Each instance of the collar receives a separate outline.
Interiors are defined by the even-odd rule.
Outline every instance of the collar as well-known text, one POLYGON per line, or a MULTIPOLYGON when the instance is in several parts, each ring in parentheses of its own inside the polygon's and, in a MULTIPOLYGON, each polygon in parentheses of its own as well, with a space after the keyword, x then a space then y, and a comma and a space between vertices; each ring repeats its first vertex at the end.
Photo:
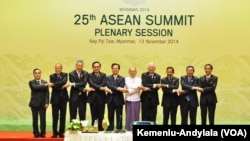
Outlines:
POLYGON ((78 72, 76 69, 76 72, 77 74, 82 72, 83 71, 78 72))

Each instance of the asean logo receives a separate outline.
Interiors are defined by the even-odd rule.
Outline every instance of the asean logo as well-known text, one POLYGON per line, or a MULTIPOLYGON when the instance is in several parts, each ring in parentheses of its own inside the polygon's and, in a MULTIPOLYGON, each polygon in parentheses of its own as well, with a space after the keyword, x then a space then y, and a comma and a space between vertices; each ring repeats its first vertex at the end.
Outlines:
POLYGON ((144 0, 122 0, 126 3, 130 3, 128 4, 135 5, 142 4, 146 1, 144 0))

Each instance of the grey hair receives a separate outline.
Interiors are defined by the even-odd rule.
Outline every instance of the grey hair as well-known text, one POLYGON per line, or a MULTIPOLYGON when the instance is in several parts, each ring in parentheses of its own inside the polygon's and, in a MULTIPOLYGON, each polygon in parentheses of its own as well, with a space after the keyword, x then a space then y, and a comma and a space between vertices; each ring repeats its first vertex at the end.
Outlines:
POLYGON ((84 61, 81 59, 77 59, 76 61, 76 65, 78 63, 82 63, 83 65, 84 61))

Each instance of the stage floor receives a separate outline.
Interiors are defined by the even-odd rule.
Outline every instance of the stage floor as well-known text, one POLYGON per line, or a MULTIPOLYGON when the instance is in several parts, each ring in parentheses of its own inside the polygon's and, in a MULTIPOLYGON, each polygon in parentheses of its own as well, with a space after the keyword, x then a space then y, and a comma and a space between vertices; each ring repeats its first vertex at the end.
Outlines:
POLYGON ((47 132, 46 134, 46 138, 35 138, 34 139, 33 134, 32 132, 28 132, 14 131, 0 131, 0 141, 28 141, 26 140, 30 141, 34 140, 45 141, 62 141, 65 139, 61 138, 51 138, 52 134, 52 132, 47 132))

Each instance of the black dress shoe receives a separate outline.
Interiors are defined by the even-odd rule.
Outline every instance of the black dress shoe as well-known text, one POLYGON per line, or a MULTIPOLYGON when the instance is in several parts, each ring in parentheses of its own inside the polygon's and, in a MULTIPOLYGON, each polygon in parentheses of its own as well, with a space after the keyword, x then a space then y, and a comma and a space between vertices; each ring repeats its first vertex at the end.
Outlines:
POLYGON ((45 134, 40 134, 40 137, 45 138, 46 138, 45 134))
POLYGON ((113 131, 115 129, 109 128, 107 128, 106 131, 113 131))
POLYGON ((59 138, 64 138, 64 134, 59 134, 59 138))
POLYGON ((39 136, 40 135, 36 134, 35 133, 34 138, 38 138, 39 136))
POLYGON ((98 131, 104 131, 104 129, 103 128, 99 128, 98 131))
POLYGON ((53 138, 57 138, 57 134, 54 134, 50 137, 53 138))

